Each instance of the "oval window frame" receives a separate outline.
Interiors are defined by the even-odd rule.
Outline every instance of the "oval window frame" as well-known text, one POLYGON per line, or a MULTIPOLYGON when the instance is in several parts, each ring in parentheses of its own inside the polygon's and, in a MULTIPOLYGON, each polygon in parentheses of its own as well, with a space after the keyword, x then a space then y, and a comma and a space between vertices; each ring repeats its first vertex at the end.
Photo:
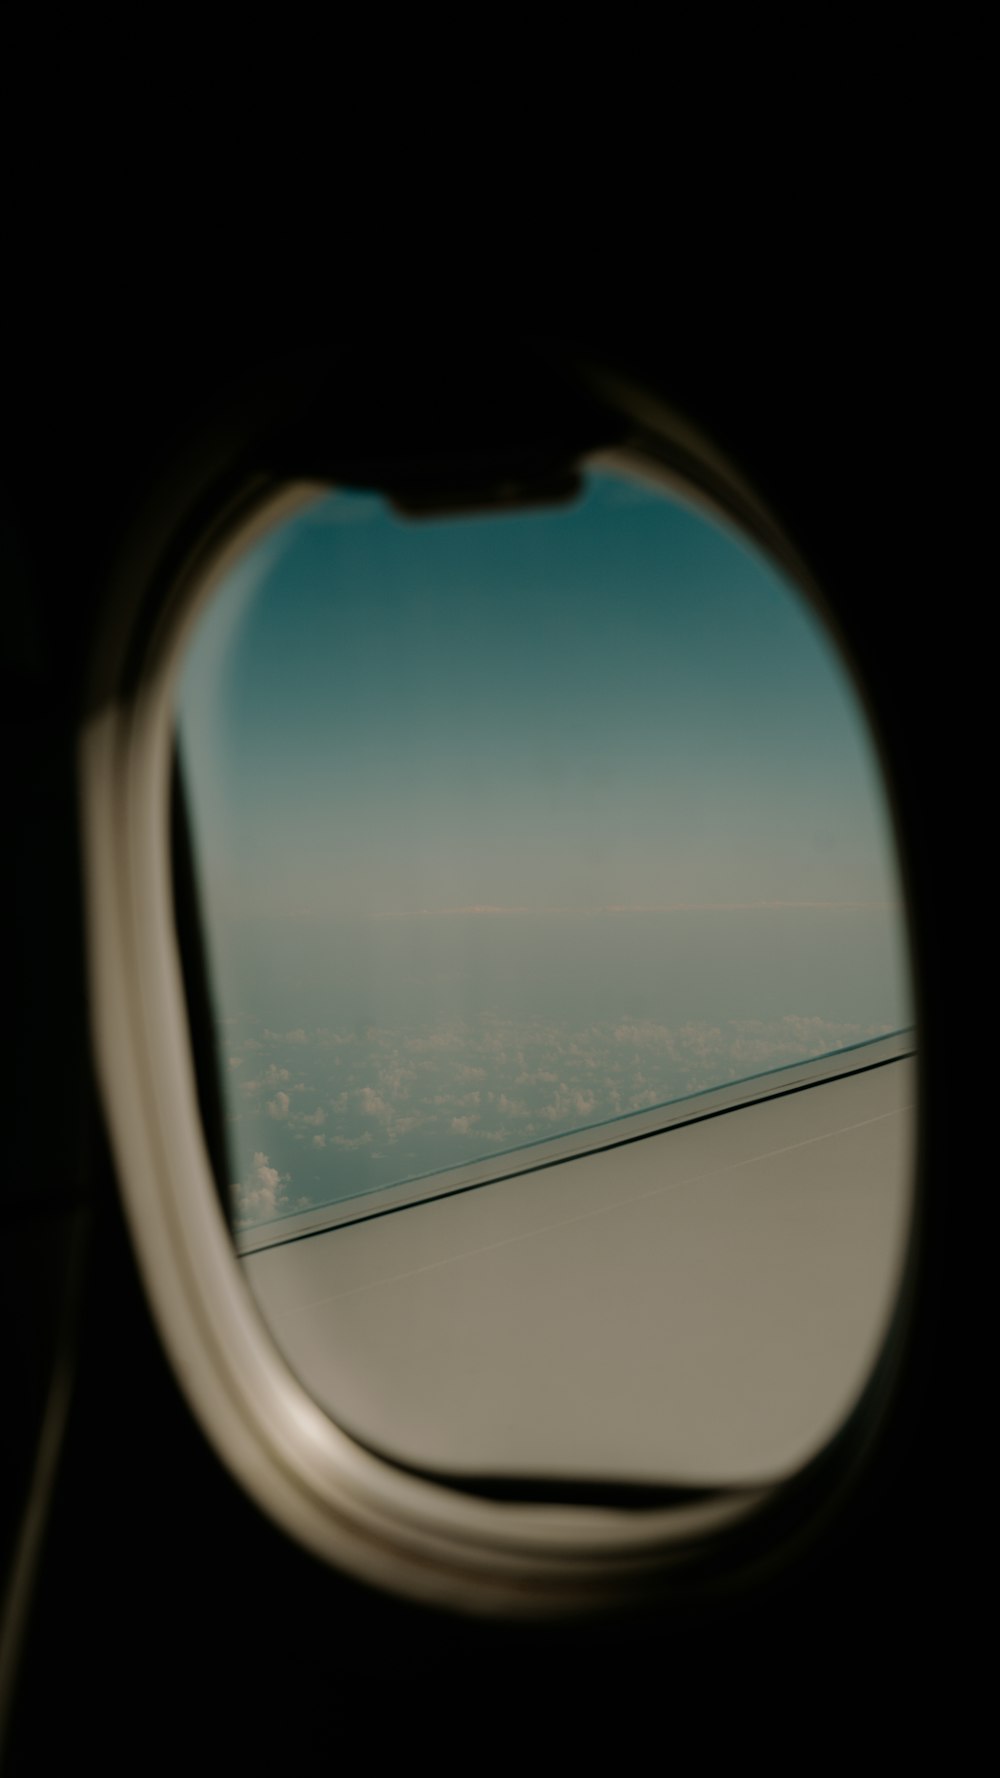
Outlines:
MULTIPOLYGON (((247 470, 247 445, 224 426, 225 447, 207 446, 162 483, 158 510, 141 515, 111 583, 97 647, 89 714, 80 734, 79 771, 93 1033, 100 1088, 133 1245, 160 1334, 190 1406, 221 1460, 267 1515, 311 1551, 363 1581, 417 1601, 481 1615, 546 1616, 619 1608, 654 1593, 681 1601, 747 1569, 788 1549, 857 1471, 881 1421, 904 1350, 917 1249, 919 1154, 902 1280, 882 1353, 849 1420, 818 1458, 786 1483, 667 1507, 543 1505, 478 1497, 410 1473, 358 1445, 315 1404, 281 1357, 244 1281, 220 1204, 201 1121, 172 898, 170 784, 173 761, 173 679, 187 632, 219 581, 252 543, 330 487, 331 483, 247 470)), ((820 615, 864 706, 864 688, 826 600, 779 525, 742 477, 692 424, 651 397, 602 371, 588 373, 588 389, 628 419, 628 444, 587 458, 644 477, 742 531, 769 555, 820 615)), ((870 730, 892 809, 892 783, 869 709, 870 730)), ((911 928, 909 968, 920 997, 911 928)))

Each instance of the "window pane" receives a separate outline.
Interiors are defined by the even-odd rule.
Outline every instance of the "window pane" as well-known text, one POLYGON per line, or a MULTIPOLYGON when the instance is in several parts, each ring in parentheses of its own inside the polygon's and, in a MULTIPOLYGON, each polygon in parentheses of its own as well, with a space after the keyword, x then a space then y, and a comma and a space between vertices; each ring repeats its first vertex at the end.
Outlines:
POLYGON ((195 843, 228 1120, 236 1228, 245 1231, 587 1128, 884 1035, 910 1023, 900 891, 884 797, 859 706, 819 621, 765 557, 734 532, 655 490, 604 472, 590 474, 575 505, 495 517, 403 522, 374 495, 331 493, 257 546, 216 594, 187 651, 179 693, 179 739, 195 843))

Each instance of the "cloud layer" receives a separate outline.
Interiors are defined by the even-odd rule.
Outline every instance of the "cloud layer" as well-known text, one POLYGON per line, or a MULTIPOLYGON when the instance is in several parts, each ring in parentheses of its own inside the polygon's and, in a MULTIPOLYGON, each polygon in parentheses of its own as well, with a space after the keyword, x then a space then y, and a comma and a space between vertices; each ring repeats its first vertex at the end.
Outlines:
POLYGON ((232 1188, 238 1225, 270 1220, 302 1207, 336 1200, 625 1115, 882 1035, 889 1027, 839 1023, 817 1015, 790 1013, 780 1019, 667 1024, 648 1019, 602 1020, 583 1025, 485 1015, 476 1021, 396 1029, 276 1031, 244 1018, 240 1043, 229 1020, 222 1041, 231 1151, 241 1182, 232 1188), (248 1081, 231 1064, 235 1054, 254 1070, 248 1081))

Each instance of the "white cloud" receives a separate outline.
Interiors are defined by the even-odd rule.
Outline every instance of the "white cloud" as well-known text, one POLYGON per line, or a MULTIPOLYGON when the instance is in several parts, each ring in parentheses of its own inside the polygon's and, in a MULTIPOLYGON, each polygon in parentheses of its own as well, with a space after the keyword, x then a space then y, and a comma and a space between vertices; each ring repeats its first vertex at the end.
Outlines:
POLYGON ((358 1108, 362 1115, 386 1118, 390 1115, 391 1108, 383 1098, 372 1088, 367 1085, 356 1090, 355 1096, 358 1108))
MULTIPOLYGON (((302 1083, 291 1084, 291 1076, 288 1070, 272 1064, 259 1076, 250 1080, 241 1080, 238 1084, 238 1090, 246 1099, 253 1100, 262 1092, 270 1088, 279 1088, 275 1102, 288 1098, 288 1092, 301 1092, 306 1090, 302 1083)), ((285 1114, 272 1111, 271 1116, 285 1114)))
MULTIPOLYGON (((505 1094, 501 1094, 497 1102, 499 1110, 506 1116, 517 1118, 522 1118, 530 1115, 529 1109, 525 1101, 510 1098, 505 1094)), ((520 1081, 525 1077, 518 1077, 520 1081)))
POLYGON ((281 1174, 269 1164, 268 1155, 256 1151, 246 1180, 231 1187, 237 1222, 244 1223, 264 1220, 277 1214, 286 1206, 290 1176, 281 1174))
POLYGON ((434 1117, 420 1114, 410 1114, 394 1119, 393 1127, 397 1135, 402 1135, 414 1129, 435 1121, 434 1117))
POLYGON ((288 1093, 280 1090, 274 1098, 268 1101, 266 1108, 269 1116, 277 1120, 285 1119, 288 1115, 290 1101, 288 1093))
POLYGON ((409 1095, 410 1083, 418 1079, 417 1069, 395 1065, 386 1065, 379 1069, 378 1079, 380 1091, 395 1097, 405 1097, 409 1095))
POLYGON ((318 1106, 313 1112, 301 1114, 301 1120, 303 1124, 319 1127, 325 1124, 327 1120, 327 1113, 323 1108, 318 1106))

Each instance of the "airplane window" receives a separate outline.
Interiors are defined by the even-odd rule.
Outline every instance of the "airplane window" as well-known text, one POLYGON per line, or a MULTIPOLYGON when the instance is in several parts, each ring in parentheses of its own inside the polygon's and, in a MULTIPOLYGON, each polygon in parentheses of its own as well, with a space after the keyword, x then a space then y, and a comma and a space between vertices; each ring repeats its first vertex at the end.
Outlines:
POLYGON ((231 1224, 246 1276, 279 1344, 314 1397, 364 1443, 432 1473, 695 1485, 761 1480, 805 1459, 836 1427, 868 1375, 891 1309, 907 1227, 912 1152, 912 1016, 902 895, 884 787, 860 703, 822 621, 763 552, 724 521, 605 464, 588 469, 577 500, 515 513, 406 520, 373 492, 330 491, 256 542, 217 587, 186 648, 176 701, 178 747, 202 920, 224 1114, 231 1224))

